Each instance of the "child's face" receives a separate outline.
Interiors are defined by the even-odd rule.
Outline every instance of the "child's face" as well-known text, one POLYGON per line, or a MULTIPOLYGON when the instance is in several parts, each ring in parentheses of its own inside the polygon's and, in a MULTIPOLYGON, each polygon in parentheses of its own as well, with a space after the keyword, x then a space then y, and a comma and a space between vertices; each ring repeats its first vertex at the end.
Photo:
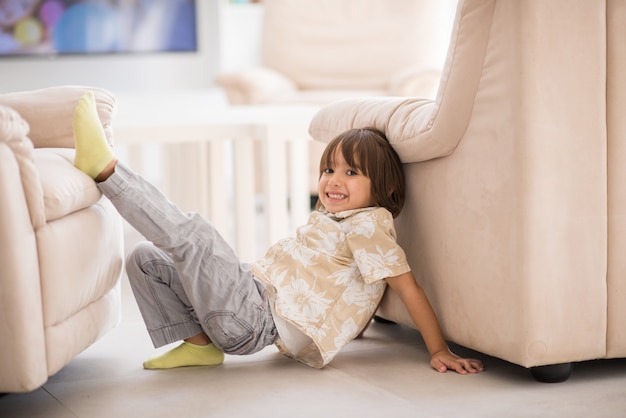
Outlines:
POLYGON ((342 211, 367 207, 374 205, 371 193, 371 180, 367 177, 357 168, 348 166, 341 152, 338 149, 334 157, 334 167, 327 167, 323 172, 320 178, 318 186, 319 199, 328 212, 335 213, 342 211))

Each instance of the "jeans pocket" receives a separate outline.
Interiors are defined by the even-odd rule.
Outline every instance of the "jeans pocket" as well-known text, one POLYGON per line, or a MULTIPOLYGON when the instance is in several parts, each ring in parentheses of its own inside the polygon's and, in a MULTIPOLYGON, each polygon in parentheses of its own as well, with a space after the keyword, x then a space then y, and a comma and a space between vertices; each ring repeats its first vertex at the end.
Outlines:
POLYGON ((245 354, 255 347, 255 343, 254 337, 255 335, 254 328, 245 321, 241 319, 234 313, 230 311, 213 311, 204 317, 204 325, 208 335, 212 342, 222 350, 225 354, 245 354))

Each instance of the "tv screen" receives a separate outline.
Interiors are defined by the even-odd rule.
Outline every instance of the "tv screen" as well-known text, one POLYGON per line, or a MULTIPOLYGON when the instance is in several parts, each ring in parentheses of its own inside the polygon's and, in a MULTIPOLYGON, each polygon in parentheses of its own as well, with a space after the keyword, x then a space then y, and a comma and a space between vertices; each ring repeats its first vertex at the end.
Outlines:
POLYGON ((0 56, 127 53, 142 53, 188 51, 197 51, 196 12, 195 0, 0 0, 0 56))

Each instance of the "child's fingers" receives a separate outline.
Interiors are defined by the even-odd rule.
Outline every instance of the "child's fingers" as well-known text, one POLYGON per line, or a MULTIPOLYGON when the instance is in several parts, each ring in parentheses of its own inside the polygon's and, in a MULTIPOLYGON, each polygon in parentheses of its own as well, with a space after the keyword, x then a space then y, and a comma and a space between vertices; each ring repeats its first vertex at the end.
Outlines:
POLYGON ((484 368, 482 364, 483 363, 478 360, 474 359, 460 359, 459 361, 462 366, 464 370, 470 373, 476 373, 481 372, 484 368))
POLYGON ((475 373, 482 372, 484 368, 482 364, 479 360, 473 359, 467 359, 460 358, 456 359, 434 359, 431 363, 432 367, 439 372, 444 373, 448 370, 453 370, 460 374, 475 373))
POLYGON ((471 365, 474 369, 475 370, 479 372, 482 371, 484 371, 484 367, 483 363, 479 360, 475 359, 469 359, 471 365))

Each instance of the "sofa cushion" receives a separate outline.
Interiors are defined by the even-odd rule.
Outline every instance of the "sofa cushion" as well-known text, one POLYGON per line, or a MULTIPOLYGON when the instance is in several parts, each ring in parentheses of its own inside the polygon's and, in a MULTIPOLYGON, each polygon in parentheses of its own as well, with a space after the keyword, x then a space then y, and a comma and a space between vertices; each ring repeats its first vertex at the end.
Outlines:
POLYGON ((96 203, 100 199, 101 193, 94 182, 90 177, 73 167, 74 149, 63 149, 41 148, 34 151, 35 164, 39 173, 44 199, 45 218, 47 222, 60 218, 70 213, 83 209, 96 203))

